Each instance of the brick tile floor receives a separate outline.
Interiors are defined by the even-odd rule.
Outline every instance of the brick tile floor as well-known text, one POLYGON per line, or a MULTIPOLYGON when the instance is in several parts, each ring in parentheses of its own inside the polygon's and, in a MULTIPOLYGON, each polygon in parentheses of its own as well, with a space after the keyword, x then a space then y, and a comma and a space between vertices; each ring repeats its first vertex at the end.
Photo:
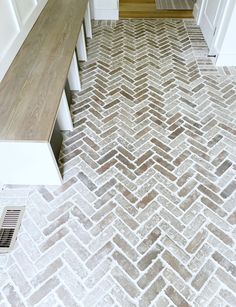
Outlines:
POLYGON ((88 42, 89 62, 80 64, 84 91, 75 94, 72 107, 75 130, 71 133, 65 133, 63 146, 60 160, 64 177, 64 185, 60 187, 29 187, 3 186, 0 195, 1 209, 6 205, 26 205, 26 211, 15 250, 10 255, 0 255, 0 306, 103 306, 157 306, 200 306, 236 306, 236 255, 235 251, 236 193, 236 68, 216 68, 207 56, 207 47, 199 29, 192 20, 170 20, 121 20, 117 22, 94 22, 94 39, 88 42))

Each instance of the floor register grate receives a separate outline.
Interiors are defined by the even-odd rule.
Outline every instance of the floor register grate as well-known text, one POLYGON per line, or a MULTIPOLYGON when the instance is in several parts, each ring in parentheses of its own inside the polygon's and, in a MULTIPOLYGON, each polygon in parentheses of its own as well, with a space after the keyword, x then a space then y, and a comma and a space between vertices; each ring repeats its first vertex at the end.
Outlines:
POLYGON ((6 253, 11 251, 14 247, 20 227, 24 212, 25 208, 26 207, 14 207, 10 206, 4 208, 0 221, 0 253, 6 253))

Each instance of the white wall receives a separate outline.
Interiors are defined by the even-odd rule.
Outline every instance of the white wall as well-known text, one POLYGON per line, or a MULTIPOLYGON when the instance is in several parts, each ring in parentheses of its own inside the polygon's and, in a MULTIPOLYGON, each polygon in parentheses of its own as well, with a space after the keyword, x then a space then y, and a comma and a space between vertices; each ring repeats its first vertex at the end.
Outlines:
POLYGON ((89 0, 91 1, 92 13, 93 18, 97 20, 118 20, 119 18, 119 0, 89 0))
POLYGON ((224 17, 224 21, 222 24, 222 28, 221 32, 217 38, 216 43, 216 47, 218 51, 219 49, 216 65, 221 66, 236 66, 236 41, 235 37, 236 33, 236 6, 234 0, 230 1, 229 2, 229 3, 227 11, 224 17))
MULTIPOLYGON (((209 49, 209 53, 216 56, 215 62, 216 66, 236 66, 236 41, 235 37, 236 21, 236 0, 221 0, 220 5, 219 14, 216 15, 217 19, 215 25, 215 30, 212 37, 209 36, 209 41, 206 34, 205 37, 208 44, 209 49)), ((205 34, 207 23, 203 21, 208 17, 204 14, 206 5, 213 4, 215 0, 197 0, 194 10, 194 16, 197 23, 202 29, 205 34)), ((210 13, 214 15, 211 11, 210 13)))
POLYGON ((9 67, 20 48, 27 35, 31 29, 48 0, 0 0, 0 81, 2 80, 9 67))

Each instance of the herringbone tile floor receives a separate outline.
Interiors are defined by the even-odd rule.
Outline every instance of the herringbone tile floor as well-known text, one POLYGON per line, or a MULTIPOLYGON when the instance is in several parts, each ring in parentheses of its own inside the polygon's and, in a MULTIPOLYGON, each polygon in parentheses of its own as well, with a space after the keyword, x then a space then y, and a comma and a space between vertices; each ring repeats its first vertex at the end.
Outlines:
POLYGON ((73 133, 66 133, 61 156, 61 161, 66 183, 61 188, 46 187, 26 187, 4 186, 0 194, 1 205, 26 205, 26 212, 17 244, 13 253, 0 256, 0 306, 142 306, 183 306, 236 306, 236 255, 235 250, 236 192, 236 81, 234 68, 216 69, 207 55, 207 48, 199 29, 192 20, 123 20, 116 22, 94 22, 94 38, 89 43, 89 61, 81 65, 84 90, 74 96, 73 110, 75 129, 73 133))

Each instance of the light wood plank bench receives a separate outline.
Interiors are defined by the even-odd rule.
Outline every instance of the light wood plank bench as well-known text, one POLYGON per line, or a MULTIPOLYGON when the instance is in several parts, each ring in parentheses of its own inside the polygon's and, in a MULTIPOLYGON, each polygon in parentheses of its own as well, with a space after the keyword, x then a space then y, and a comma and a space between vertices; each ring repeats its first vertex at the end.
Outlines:
POLYGON ((80 90, 80 84, 75 50, 76 44, 79 58, 86 61, 87 55, 84 47, 83 26, 83 21, 85 16, 86 36, 91 37, 90 13, 87 0, 49 0, 21 48, 0 85, 0 183, 9 184, 59 185, 63 182, 56 158, 60 150, 61 135, 57 125, 61 126, 61 130, 69 130, 73 128, 64 89, 67 77, 72 90, 80 90))

